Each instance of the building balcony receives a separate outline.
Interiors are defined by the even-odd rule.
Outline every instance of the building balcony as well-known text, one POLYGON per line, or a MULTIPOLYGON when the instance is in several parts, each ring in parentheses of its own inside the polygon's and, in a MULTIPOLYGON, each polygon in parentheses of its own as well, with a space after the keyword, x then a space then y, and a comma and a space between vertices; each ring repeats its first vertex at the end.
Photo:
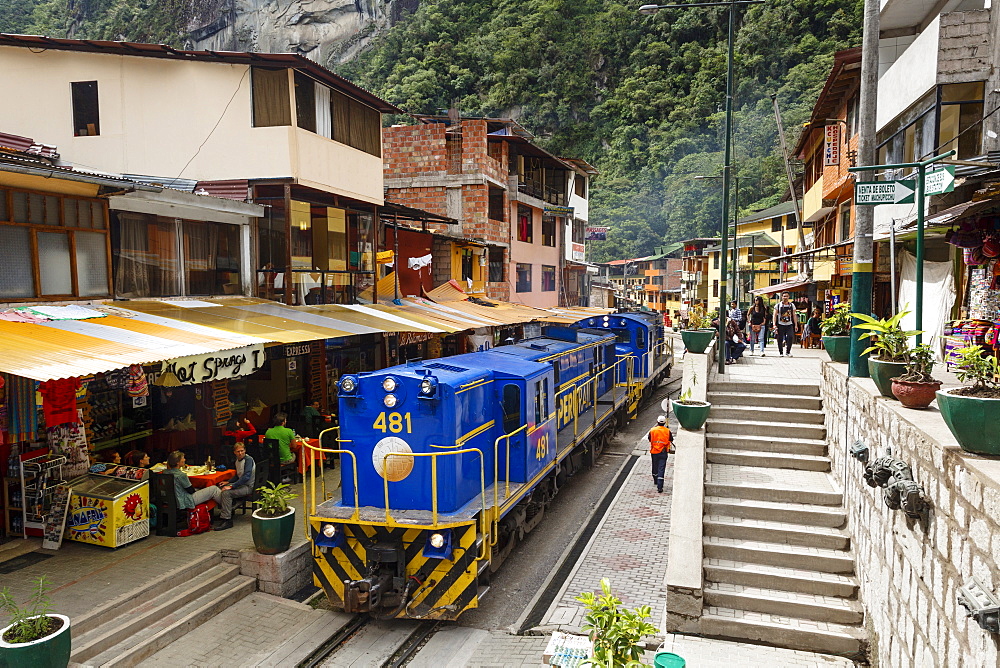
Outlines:
POLYGON ((834 209, 836 204, 836 199, 823 199, 824 185, 824 180, 821 176, 806 193, 803 199, 802 215, 804 222, 815 222, 821 219, 834 209))

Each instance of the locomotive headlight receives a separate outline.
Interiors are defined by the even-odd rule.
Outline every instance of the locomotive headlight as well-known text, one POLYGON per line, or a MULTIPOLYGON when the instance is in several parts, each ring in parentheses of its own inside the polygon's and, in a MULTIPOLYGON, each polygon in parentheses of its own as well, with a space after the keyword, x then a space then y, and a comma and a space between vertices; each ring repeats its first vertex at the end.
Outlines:
POLYGON ((320 529, 314 537, 314 544, 325 552, 332 548, 344 546, 346 537, 343 528, 334 523, 323 523, 320 529))
POLYGON ((345 376, 341 381, 340 386, 341 390, 345 393, 352 393, 357 388, 357 384, 354 378, 350 376, 345 376))
POLYGON ((384 398, 384 405, 389 408, 396 406, 397 402, 397 397, 392 394, 387 394, 384 398))
POLYGON ((336 533, 336 526, 332 524, 325 524, 322 529, 322 534, 328 538, 333 538, 336 533))
POLYGON ((423 547, 422 554, 425 558, 450 559, 453 552, 453 547, 452 543, 453 537, 451 529, 444 529, 427 536, 424 548, 423 547))
POLYGON ((397 387, 397 382, 391 377, 387 377, 383 380, 382 385, 383 389, 387 392, 393 392, 397 387))
POLYGON ((430 378, 426 378, 421 381, 420 390, 421 394, 425 396, 431 396, 435 391, 437 382, 430 378))

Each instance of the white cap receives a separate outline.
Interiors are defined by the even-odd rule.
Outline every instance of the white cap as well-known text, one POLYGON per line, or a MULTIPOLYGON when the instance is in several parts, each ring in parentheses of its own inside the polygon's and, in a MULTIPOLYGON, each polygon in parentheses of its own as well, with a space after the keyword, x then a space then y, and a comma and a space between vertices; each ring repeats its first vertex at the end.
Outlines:
POLYGON ((657 417, 657 422, 660 424, 665 424, 666 422, 666 417, 662 415, 657 417))

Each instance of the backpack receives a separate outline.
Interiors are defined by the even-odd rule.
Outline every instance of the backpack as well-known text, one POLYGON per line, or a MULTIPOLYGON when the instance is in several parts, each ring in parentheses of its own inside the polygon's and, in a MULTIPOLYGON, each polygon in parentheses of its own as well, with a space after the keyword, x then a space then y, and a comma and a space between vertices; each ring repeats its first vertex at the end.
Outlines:
POLYGON ((188 511, 188 528, 178 532, 178 536, 186 536, 203 533, 212 530, 211 515, 207 504, 200 504, 188 511))

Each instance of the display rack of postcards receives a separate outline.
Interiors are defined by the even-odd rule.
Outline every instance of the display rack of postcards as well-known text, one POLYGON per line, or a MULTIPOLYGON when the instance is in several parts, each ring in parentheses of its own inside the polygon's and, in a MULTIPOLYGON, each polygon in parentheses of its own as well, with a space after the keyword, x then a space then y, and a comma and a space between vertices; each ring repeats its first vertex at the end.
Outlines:
POLYGON ((11 453, 8 459, 3 480, 3 488, 5 515, 4 525, 7 536, 22 536, 23 508, 20 498, 22 494, 20 476, 20 450, 18 445, 14 444, 11 449, 11 453))
POLYGON ((41 535, 46 517, 52 504, 52 499, 57 487, 63 483, 62 468, 67 459, 61 455, 51 455, 44 451, 40 455, 38 450, 21 456, 30 458, 22 459, 20 469, 24 535, 41 535))

